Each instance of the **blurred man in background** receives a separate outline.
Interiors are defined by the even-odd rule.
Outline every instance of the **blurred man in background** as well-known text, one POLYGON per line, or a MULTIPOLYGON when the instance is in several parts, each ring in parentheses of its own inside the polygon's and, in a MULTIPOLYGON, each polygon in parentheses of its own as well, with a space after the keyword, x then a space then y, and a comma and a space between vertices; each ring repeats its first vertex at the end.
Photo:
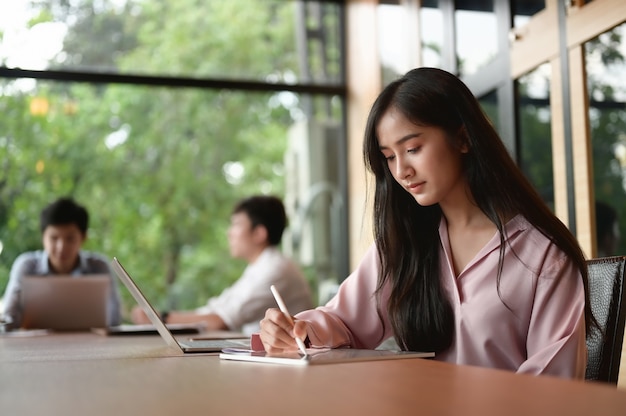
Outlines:
MULTIPOLYGON (((233 208, 228 235, 230 253, 232 257, 245 260, 248 264, 242 275, 233 285, 226 289, 218 296, 210 298, 205 305, 191 311, 170 311, 162 313, 165 323, 205 323, 208 330, 228 330, 241 332, 248 335, 259 330, 259 322, 264 316, 266 309, 277 306, 270 290, 270 285, 275 285, 290 312, 295 313, 313 307, 311 290, 305 277, 297 265, 283 254, 278 247, 287 224, 287 219, 283 203, 279 198, 272 196, 253 196, 242 200, 233 208)), ((140 324, 149 322, 142 309, 136 306, 132 312, 133 322, 140 324)))
POLYGON ((87 233, 89 217, 87 210, 70 198, 60 198, 44 208, 40 216, 40 227, 42 238, 43 250, 31 251, 20 254, 13 263, 8 284, 3 298, 4 306, 4 319, 10 322, 10 328, 17 328, 21 326, 22 314, 20 298, 20 288, 22 279, 26 276, 37 275, 41 276, 72 275, 78 278, 91 275, 109 274, 110 278, 110 292, 107 308, 109 325, 117 325, 121 323, 120 297, 116 279, 112 275, 107 258, 100 254, 83 250, 82 247, 87 238, 87 233))

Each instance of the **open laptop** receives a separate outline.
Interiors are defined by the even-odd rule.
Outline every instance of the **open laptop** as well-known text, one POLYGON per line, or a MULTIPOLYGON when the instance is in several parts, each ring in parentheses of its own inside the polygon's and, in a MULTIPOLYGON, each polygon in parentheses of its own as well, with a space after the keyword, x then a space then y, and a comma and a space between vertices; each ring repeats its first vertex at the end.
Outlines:
POLYGON ((21 293, 20 297, 22 312, 22 327, 28 329, 36 328, 63 331, 80 331, 107 326, 107 309, 110 287, 110 275, 93 275, 71 276, 67 275, 53 276, 24 276, 20 281, 21 293))
POLYGON ((151 322, 168 345, 173 348, 183 353, 195 353, 218 352, 226 348, 250 348, 250 342, 249 338, 241 339, 200 340, 180 340, 176 339, 162 320, 159 315, 145 297, 139 288, 125 269, 115 256, 112 262, 112 267, 122 282, 127 288, 135 300, 140 305, 151 322))
MULTIPOLYGON (((91 331, 101 335, 112 336, 123 336, 146 335, 159 335, 157 330, 152 324, 122 324, 115 326, 111 326, 104 328, 95 328, 91 331)), ((173 335, 182 335, 186 334, 191 335, 200 334, 207 325, 200 323, 195 324, 165 324, 173 335)))

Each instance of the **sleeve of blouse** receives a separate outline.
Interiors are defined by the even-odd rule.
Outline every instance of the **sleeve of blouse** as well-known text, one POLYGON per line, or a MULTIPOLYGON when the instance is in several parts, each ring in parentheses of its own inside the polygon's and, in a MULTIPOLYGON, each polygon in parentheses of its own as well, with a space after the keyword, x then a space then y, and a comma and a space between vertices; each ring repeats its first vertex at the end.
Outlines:
MULTIPOLYGON (((378 271, 380 267, 376 248, 373 244, 367 251, 356 270, 340 285, 338 292, 326 305, 296 315, 297 319, 307 321, 309 341, 313 347, 330 347, 374 348, 390 335, 391 329, 385 314, 379 314, 374 293, 377 285, 378 271)), ((381 310, 386 311, 386 304, 381 304, 381 310)))
POLYGON ((519 367, 518 372, 538 375, 545 374, 563 377, 583 379, 585 374, 586 362, 586 342, 584 307, 585 302, 583 285, 580 273, 571 260, 567 258, 561 258, 539 275, 527 337, 527 360, 519 367))

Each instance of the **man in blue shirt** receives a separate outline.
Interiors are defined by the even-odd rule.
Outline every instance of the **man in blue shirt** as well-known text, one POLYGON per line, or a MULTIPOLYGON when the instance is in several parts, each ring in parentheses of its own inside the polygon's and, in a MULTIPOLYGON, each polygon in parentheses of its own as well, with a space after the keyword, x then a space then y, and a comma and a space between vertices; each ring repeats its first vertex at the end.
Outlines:
POLYGON ((20 284, 23 277, 31 275, 73 275, 77 277, 95 274, 108 274, 111 278, 108 308, 108 325, 117 325, 121 324, 120 297, 116 280, 112 275, 107 258, 99 254, 82 250, 81 248, 87 237, 88 220, 89 218, 87 210, 70 198, 60 198, 46 207, 41 213, 40 224, 42 235, 43 250, 25 252, 18 256, 12 265, 9 282, 4 295, 4 316, 10 323, 11 328, 20 328, 22 315, 20 297, 20 284))

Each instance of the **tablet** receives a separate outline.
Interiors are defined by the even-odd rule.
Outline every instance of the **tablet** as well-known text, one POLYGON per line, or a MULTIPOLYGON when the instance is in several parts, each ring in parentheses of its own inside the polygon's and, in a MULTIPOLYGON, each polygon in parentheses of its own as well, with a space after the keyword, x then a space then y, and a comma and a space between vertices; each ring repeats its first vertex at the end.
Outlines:
POLYGON ((254 351, 239 349, 224 349, 220 355, 220 359, 227 360, 257 362, 301 366, 350 362, 398 359, 423 358, 430 358, 434 357, 434 352, 419 352, 387 350, 376 350, 360 349, 341 348, 337 349, 307 349, 307 356, 298 351, 276 354, 269 354, 265 352, 254 351))

